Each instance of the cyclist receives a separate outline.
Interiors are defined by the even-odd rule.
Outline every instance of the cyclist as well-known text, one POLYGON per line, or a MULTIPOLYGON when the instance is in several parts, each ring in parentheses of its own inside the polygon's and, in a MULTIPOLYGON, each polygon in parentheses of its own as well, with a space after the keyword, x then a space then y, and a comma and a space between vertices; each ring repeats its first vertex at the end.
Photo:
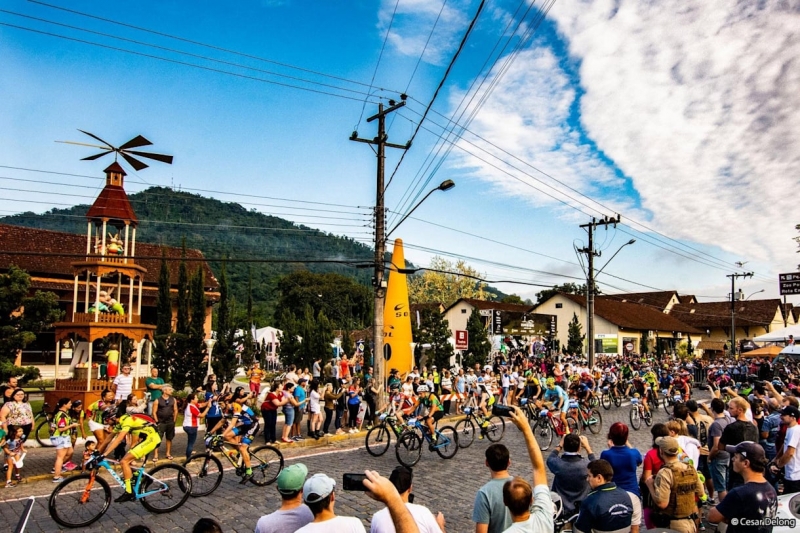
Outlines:
POLYGON ((581 375, 579 382, 578 393, 578 397, 587 408, 594 396, 595 381, 589 373, 584 371, 581 375))
POLYGON ((649 391, 650 396, 649 400, 651 401, 653 405, 657 405, 658 377, 654 371, 648 366, 643 368, 644 375, 643 376, 644 381, 649 385, 649 391))
POLYGON ((131 465, 134 460, 142 460, 159 446, 161 442, 154 419, 147 415, 135 413, 129 414, 124 414, 117 419, 114 414, 107 412, 104 421, 104 425, 111 426, 111 432, 97 448, 97 453, 102 453, 106 450, 115 450, 118 445, 124 441, 127 436, 131 435, 134 439, 138 437, 140 441, 131 447, 120 462, 126 491, 114 501, 118 503, 132 501, 136 499, 132 491, 131 479, 133 475, 131 465))
POLYGON ((554 410, 560 410, 560 418, 567 434, 570 433, 569 427, 567 423, 568 395, 561 387, 555 384, 555 379, 551 377, 546 379, 546 390, 544 396, 544 401, 552 404, 554 410))
POLYGON ((667 391, 667 396, 672 396, 674 378, 669 374, 666 368, 661 368, 661 376, 659 382, 659 389, 667 391))
POLYGON ((529 401, 533 401, 537 400, 541 397, 542 393, 542 389, 539 378, 535 376, 537 375, 530 369, 525 373, 527 374, 526 381, 526 396, 529 401))
POLYGON ((424 419, 434 444, 436 443, 437 437, 434 428, 435 422, 441 419, 444 415, 442 404, 436 394, 430 391, 427 385, 420 385, 417 390, 418 396, 414 406, 421 405, 427 408, 427 414, 424 419))
MULTIPOLYGON (((490 392, 483 377, 479 377, 477 381, 478 394, 480 395, 479 407, 485 419, 489 418, 489 414, 493 406, 496 402, 496 397, 492 394, 490 392)), ((489 423, 485 420, 483 426, 483 427, 489 423)))
POLYGON ((248 392, 240 391, 234 397, 234 412, 233 416, 234 422, 223 432, 223 439, 227 442, 236 445, 242 457, 245 468, 245 474, 241 479, 240 484, 244 484, 253 477, 250 455, 248 449, 259 429, 259 425, 257 418, 252 410, 246 403, 250 395, 248 392))
POLYGON ((688 401, 690 396, 691 386, 691 381, 689 373, 684 371, 679 374, 677 379, 674 381, 673 386, 674 390, 681 393, 684 397, 684 401, 688 401))

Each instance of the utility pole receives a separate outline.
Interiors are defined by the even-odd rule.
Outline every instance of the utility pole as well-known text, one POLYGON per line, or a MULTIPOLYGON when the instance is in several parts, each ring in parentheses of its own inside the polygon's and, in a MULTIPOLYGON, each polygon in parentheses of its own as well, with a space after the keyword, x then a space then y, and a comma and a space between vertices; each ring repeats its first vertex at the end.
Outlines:
POLYGON ((731 353, 735 359, 737 354, 735 340, 736 339, 735 332, 735 303, 736 299, 735 288, 735 279, 740 278, 753 277, 753 272, 749 272, 745 273, 736 273, 725 276, 731 279, 731 326, 731 353))
POLYGON ((385 191, 384 181, 385 167, 385 147, 407 150, 410 146, 389 143, 385 130, 385 119, 388 114, 404 106, 404 100, 396 104, 393 100, 389 101, 390 108, 384 109, 383 102, 378 105, 378 113, 368 118, 367 123, 378 119, 378 135, 372 139, 359 138, 357 130, 352 133, 350 140, 377 146, 377 177, 375 219, 375 248, 374 271, 372 282, 374 289, 373 351, 373 360, 374 378, 376 382, 381 384, 381 393, 377 399, 377 406, 380 410, 384 405, 384 393, 386 389, 386 375, 384 367, 384 360, 380 359, 384 357, 384 310, 386 291, 386 283, 384 279, 385 229, 385 209, 384 205, 385 191))
POLYGON ((594 318, 595 292, 594 257, 600 257, 601 253, 594 250, 594 242, 593 237, 594 231, 597 226, 605 226, 612 225, 615 227, 620 221, 620 217, 618 214, 616 218, 605 216, 600 220, 592 218, 590 223, 581 225, 580 227, 588 230, 588 247, 578 249, 578 253, 583 253, 587 255, 588 266, 586 291, 587 311, 588 362, 589 369, 594 368, 595 357, 594 334, 594 318))

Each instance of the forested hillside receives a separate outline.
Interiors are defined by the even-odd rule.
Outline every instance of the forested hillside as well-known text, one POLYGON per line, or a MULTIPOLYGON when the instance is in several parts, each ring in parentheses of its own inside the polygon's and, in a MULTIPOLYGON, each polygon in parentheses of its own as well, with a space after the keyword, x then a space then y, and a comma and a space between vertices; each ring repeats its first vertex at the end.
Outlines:
MULTIPOLYGON (((252 278, 252 292, 257 325, 264 325, 273 315, 275 302, 279 299, 276 289, 277 279, 290 272, 306 269, 318 273, 336 272, 353 278, 365 285, 370 285, 371 269, 356 269, 347 265, 330 263, 274 262, 236 262, 249 259, 294 260, 333 259, 356 259, 370 263, 373 255, 371 248, 354 240, 294 224, 287 220, 247 209, 236 203, 227 202, 162 187, 152 187, 144 191, 130 195, 130 200, 140 222, 137 232, 137 241, 180 247, 184 238, 187 247, 199 249, 210 259, 229 257, 227 269, 231 291, 237 303, 237 311, 242 312, 247 300, 248 277, 252 278)), ((83 234, 86 230, 86 215, 89 205, 78 205, 68 209, 55 209, 43 215, 28 212, 0 218, 2 223, 83 234)), ((210 261, 211 269, 219 275, 220 261, 210 261)))

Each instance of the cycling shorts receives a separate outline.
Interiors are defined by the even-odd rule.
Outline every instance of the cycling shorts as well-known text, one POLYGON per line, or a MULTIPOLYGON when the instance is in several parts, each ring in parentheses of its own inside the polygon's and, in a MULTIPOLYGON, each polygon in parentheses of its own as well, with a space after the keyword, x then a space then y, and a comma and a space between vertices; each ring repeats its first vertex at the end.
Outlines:
POLYGON ((139 438, 145 438, 135 445, 131 447, 128 453, 132 455, 135 459, 140 460, 160 446, 161 440, 156 429, 154 428, 144 428, 138 431, 139 438))
POLYGON ((488 400, 486 403, 486 407, 492 407, 496 402, 496 398, 494 395, 490 395, 488 400))
POLYGON ((252 425, 235 427, 231 432, 236 436, 241 436, 241 443, 248 445, 252 443, 256 434, 257 434, 260 427, 258 423, 252 425))
POLYGON ((569 401, 567 400, 565 400, 562 405, 560 409, 560 412, 565 414, 568 412, 569 406, 569 401))

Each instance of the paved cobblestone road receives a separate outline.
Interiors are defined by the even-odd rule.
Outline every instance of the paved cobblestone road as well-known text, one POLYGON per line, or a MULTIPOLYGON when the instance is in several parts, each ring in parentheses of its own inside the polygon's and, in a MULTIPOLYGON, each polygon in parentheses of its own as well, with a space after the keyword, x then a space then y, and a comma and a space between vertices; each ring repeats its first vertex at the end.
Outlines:
MULTIPOLYGON (((154 532, 187 531, 201 517, 213 517, 222 523, 226 532, 252 532, 259 517, 278 508, 280 503, 275 486, 260 488, 252 485, 240 486, 236 477, 227 473, 219 488, 209 497, 188 500, 186 504, 172 514, 152 515, 138 503, 112 504, 104 517, 84 531, 109 533, 124 530, 133 525, 146 523, 154 532)), ((446 461, 425 449, 415 471, 414 492, 417 502, 436 512, 441 510, 446 518, 448 532, 474 532, 471 515, 474 496, 479 487, 489 479, 488 470, 484 465, 484 451, 489 443, 477 440, 470 448, 460 450, 454 459, 446 461)), ((393 447, 382 457, 375 458, 366 453, 361 439, 342 442, 325 449, 294 449, 286 452, 287 464, 300 461, 307 465, 310 473, 323 472, 333 477, 341 485, 342 473, 374 469, 387 476, 397 464, 393 447)), ((21 485, 12 490, 0 489, 0 515, 5 525, 0 525, 0 531, 11 531, 23 510, 28 497, 35 496, 36 500, 27 531, 32 532, 60 530, 47 511, 47 501, 53 486, 49 481, 38 481, 21 485)), ((381 506, 361 493, 338 490, 335 510, 338 515, 359 516, 369 531, 369 519, 381 506)), ((511 449, 511 473, 531 479, 531 470, 522 436, 509 421, 502 442, 511 449)), ((603 417, 603 431, 598 435, 588 435, 593 451, 598 454, 607 447, 606 433, 611 424, 618 421, 628 423, 630 405, 623 404, 621 408, 600 409, 603 417)), ((649 430, 644 424, 639 431, 631 430, 630 442, 644 453, 652 445, 649 430)), ((661 407, 654 418, 656 422, 666 421, 667 415, 661 407)), ((697 400, 708 399, 708 392, 694 390, 697 400)), ((114 498, 121 492, 115 488, 114 498)))

